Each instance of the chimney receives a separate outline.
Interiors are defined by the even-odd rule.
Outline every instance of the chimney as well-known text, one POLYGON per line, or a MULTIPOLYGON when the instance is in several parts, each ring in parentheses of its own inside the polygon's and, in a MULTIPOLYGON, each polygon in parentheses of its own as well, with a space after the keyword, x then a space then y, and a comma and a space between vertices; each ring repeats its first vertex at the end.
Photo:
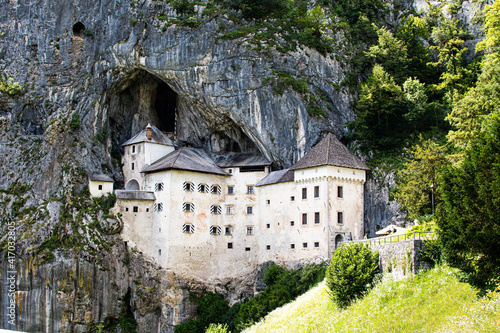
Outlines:
POLYGON ((148 140, 151 140, 152 138, 152 128, 150 124, 148 122, 148 124, 146 128, 146 135, 148 140))

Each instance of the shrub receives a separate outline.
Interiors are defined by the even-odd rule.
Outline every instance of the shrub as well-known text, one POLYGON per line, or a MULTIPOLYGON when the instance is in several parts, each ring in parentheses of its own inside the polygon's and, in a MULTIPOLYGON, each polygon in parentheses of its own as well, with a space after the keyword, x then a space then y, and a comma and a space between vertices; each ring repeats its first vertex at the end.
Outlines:
POLYGON ((356 244, 345 245, 339 248, 333 254, 330 266, 327 268, 326 277, 326 282, 332 293, 332 298, 337 305, 342 308, 348 306, 351 302, 360 297, 371 288, 375 276, 379 271, 379 257, 378 252, 372 252, 367 244, 354 243, 356 244))

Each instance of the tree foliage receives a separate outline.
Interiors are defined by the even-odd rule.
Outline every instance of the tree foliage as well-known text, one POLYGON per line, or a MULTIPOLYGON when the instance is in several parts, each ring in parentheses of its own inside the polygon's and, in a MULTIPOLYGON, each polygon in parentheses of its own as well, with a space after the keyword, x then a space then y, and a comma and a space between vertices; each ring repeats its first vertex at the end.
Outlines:
POLYGON ((335 250, 326 273, 326 282, 332 293, 332 298, 339 307, 343 308, 349 305, 353 301, 360 297, 370 289, 373 283, 375 275, 379 272, 379 257, 378 252, 372 252, 368 244, 355 243, 343 246, 335 250))
POLYGON ((438 211, 437 218, 439 237, 444 253, 449 264, 462 270, 466 275, 469 283, 483 289, 493 288, 500 283, 500 138, 500 113, 489 117, 487 130, 476 133, 475 137, 466 150, 464 159, 460 165, 451 166, 445 169, 442 176, 441 187, 442 198, 443 202, 438 211))
POLYGON ((421 143, 412 147, 408 153, 409 157, 405 160, 405 166, 397 172, 398 186, 395 195, 401 205, 407 210, 411 217, 415 217, 426 214, 432 213, 432 195, 436 206, 440 201, 440 196, 439 179, 440 171, 447 162, 446 157, 446 151, 445 147, 430 139, 423 141, 421 136, 421 143))

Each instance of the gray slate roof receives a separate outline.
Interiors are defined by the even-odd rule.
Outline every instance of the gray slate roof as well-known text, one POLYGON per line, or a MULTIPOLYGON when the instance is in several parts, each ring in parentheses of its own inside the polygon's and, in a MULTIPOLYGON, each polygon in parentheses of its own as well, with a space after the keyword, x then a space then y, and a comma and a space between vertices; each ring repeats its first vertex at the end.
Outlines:
POLYGON ((116 190, 115 192, 117 199, 128 200, 156 200, 154 193, 155 192, 149 191, 144 191, 122 190, 116 190))
POLYGON ((315 146, 304 156, 289 169, 291 170, 295 170, 327 165, 337 166, 358 169, 365 170, 369 170, 366 164, 356 156, 331 133, 330 133, 315 146))
POLYGON ((266 158, 259 154, 251 153, 229 153, 222 155, 213 155, 215 162, 218 166, 222 168, 231 167, 236 167, 259 166, 267 166, 272 163, 266 158))
POLYGON ((183 147, 163 157, 157 161, 146 167, 140 172, 150 173, 173 169, 223 175, 230 175, 214 163, 214 162, 206 152, 201 149, 183 147))
POLYGON ((263 186, 268 185, 285 182, 292 181, 294 180, 294 172, 289 169, 285 169, 283 170, 275 171, 270 173, 259 182, 256 186, 263 186))
POLYGON ((174 146, 173 142, 155 126, 150 126, 152 127, 152 131, 151 140, 148 139, 146 135, 146 129, 143 130, 121 145, 124 146, 146 142, 155 143, 165 145, 174 146))
POLYGON ((92 181, 109 182, 114 182, 114 181, 110 176, 103 174, 89 174, 89 179, 92 181))

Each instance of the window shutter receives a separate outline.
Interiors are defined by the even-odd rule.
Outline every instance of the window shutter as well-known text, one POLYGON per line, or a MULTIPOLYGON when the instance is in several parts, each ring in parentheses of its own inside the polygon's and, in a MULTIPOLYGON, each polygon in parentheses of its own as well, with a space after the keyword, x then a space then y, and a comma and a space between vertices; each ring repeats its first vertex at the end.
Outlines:
POLYGON ((219 194, 220 196, 221 192, 221 186, 217 186, 217 194, 219 194))

